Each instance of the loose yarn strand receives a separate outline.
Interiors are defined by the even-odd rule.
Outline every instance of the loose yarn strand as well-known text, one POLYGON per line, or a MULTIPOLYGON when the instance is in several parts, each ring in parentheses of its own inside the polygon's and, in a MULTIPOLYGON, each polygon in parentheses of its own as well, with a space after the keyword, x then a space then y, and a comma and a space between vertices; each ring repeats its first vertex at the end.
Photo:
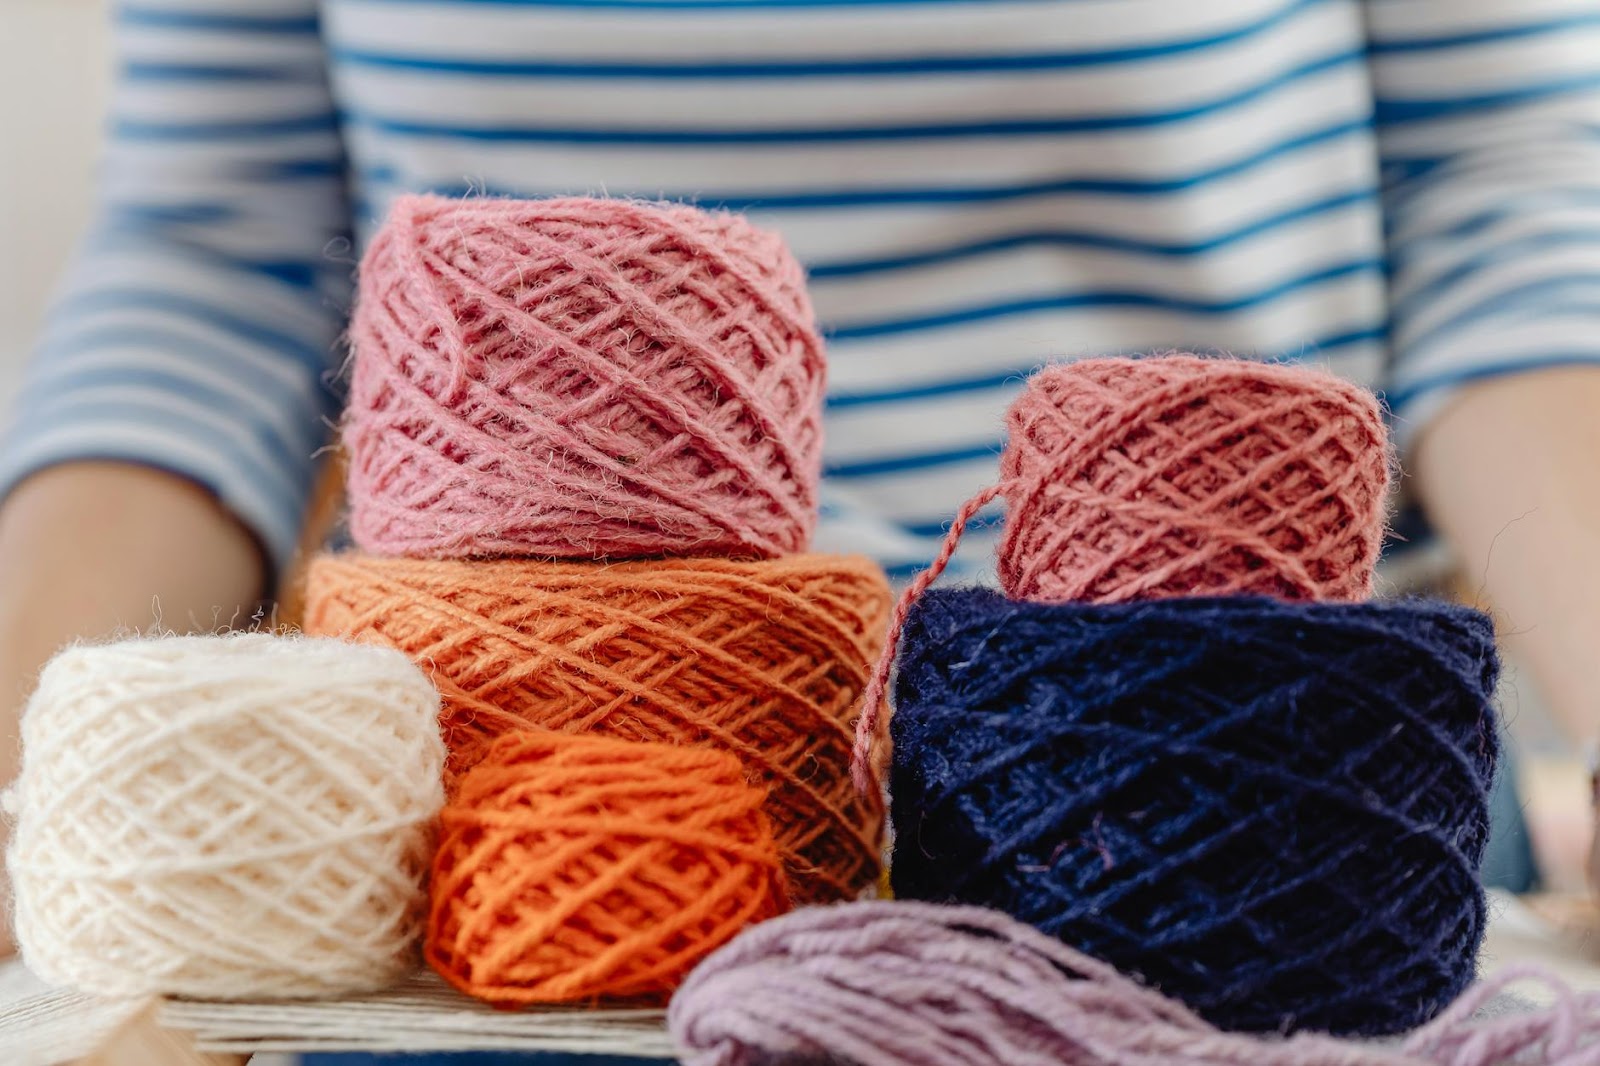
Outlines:
POLYGON ((852 781, 862 794, 870 794, 879 788, 878 774, 872 763, 874 742, 881 723, 890 675, 901 634, 913 608, 921 597, 943 574, 957 549, 968 524, 981 510, 1004 492, 1005 486, 998 484, 982 490, 961 506, 947 531, 940 551, 927 568, 919 573, 898 599, 882 651, 874 667, 863 696, 862 709, 857 721, 851 766, 852 781))

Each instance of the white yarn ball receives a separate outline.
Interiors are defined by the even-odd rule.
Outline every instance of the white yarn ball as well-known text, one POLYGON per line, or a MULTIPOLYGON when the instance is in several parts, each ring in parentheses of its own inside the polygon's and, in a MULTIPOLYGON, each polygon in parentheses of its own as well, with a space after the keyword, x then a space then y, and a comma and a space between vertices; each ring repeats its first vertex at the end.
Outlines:
POLYGON ((26 963, 44 980, 103 995, 167 994, 203 998, 306 997, 381 988, 414 966, 437 815, 443 803, 439 695, 424 675, 399 651, 328 640, 251 634, 222 637, 173 637, 69 649, 47 664, 23 719, 24 768, 7 801, 18 820, 7 858, 15 895, 15 928, 26 963))

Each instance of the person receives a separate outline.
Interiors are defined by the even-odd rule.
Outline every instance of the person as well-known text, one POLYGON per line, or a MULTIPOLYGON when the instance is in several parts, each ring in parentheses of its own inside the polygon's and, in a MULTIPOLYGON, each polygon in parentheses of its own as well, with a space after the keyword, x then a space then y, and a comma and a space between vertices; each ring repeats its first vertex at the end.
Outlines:
MULTIPOLYGON (((1509 642, 1577 743, 1600 727, 1600 483, 1600 3, 1589 0, 441 0, 123 0, 117 6, 119 74, 97 222, 41 342, 0 461, 0 680, 15 693, 63 640, 124 625, 208 626, 248 615, 288 567, 338 392, 330 383, 351 298, 352 255, 401 191, 537 197, 592 193, 679 199, 740 210, 784 233, 810 269, 815 303, 831 342, 825 517, 817 546, 871 551, 898 577, 924 565, 957 503, 993 476, 1001 413, 1030 366, 1070 355, 1198 346, 1315 361, 1386 393, 1410 491, 1504 621, 1509 642)), ((1392 573, 1416 567, 1426 551, 1395 551, 1392 573)), ((969 563, 989 547, 969 537, 969 563)))

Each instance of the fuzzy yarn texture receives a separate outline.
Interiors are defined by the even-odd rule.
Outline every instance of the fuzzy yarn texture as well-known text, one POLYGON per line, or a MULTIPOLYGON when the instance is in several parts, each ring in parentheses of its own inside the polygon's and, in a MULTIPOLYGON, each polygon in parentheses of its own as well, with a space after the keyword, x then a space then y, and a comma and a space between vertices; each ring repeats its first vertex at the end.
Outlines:
POLYGON ((1551 1066, 1590 1066, 1600 1055, 1600 994, 1576 992, 1552 976, 1513 969, 1469 991, 1433 1023, 1391 1046, 1355 1043, 1319 1034, 1257 1036, 1219 1031, 1180 1004, 1005 915, 977 908, 898 902, 863 902, 800 911, 749 930, 701 964, 673 999, 668 1018, 684 1066, 1061 1066, 1502 1066, 1515 1062, 1551 1066), (1553 993, 1554 1005, 1536 1012, 1480 1018, 1477 1013, 1510 986, 1533 980, 1553 993))
POLYGON ((365 255, 352 327, 354 366, 344 437, 349 453, 350 527, 357 545, 375 553, 433 558, 502 555, 584 558, 703 554, 763 558, 806 549, 816 522, 825 362, 801 268, 781 239, 729 213, 617 200, 467 200, 412 195, 397 200, 365 255))
POLYGON ((1223 1028, 1379 1035, 1404 1031, 1429 1019, 1468 987, 1487 916, 1478 873, 1489 826, 1487 796, 1499 751, 1491 699, 1498 669, 1491 621, 1479 612, 1448 604, 1297 604, 1263 598, 1185 599, 1114 605, 1046 605, 1015 602, 990 589, 932 591, 918 604, 905 633, 892 729, 893 888, 897 898, 993 905, 1159 988, 1223 1028))
POLYGON ((435 969, 459 990, 502 1007, 622 997, 664 1000, 699 960, 750 924, 776 916, 787 908, 780 857, 763 807, 764 793, 748 784, 738 758, 717 750, 530 731, 501 738, 468 774, 442 817, 440 848, 434 862, 426 955, 435 969))
POLYGON ((768 806, 797 904, 852 898, 878 878, 882 841, 881 796, 856 793, 848 777, 852 724, 868 666, 880 650, 890 597, 882 569, 865 558, 806 555, 752 563, 713 559, 642 561, 604 565, 512 559, 478 562, 384 559, 351 553, 316 559, 308 569, 307 630, 392 645, 426 667, 444 697, 444 724, 455 773, 474 766, 494 737, 533 726, 629 739, 709 746, 738 755, 752 781, 770 790, 768 806))
POLYGON ((1386 525, 1386 498, 1393 459, 1380 407, 1372 394, 1320 370, 1220 357, 1174 354, 1133 358, 1096 358, 1045 367, 1034 374, 1009 411, 999 482, 962 505, 933 564, 904 590, 884 655, 869 686, 856 772, 862 788, 871 788, 869 743, 891 670, 890 660, 911 605, 941 576, 971 519, 998 497, 1007 501, 1007 518, 996 556, 1000 586, 1013 598, 1044 602, 1113 602, 1181 596, 1264 595, 1293 601, 1360 600, 1370 595, 1386 525))
POLYGON ((1009 515, 998 553, 1000 585, 1015 598, 1052 602, 1114 602, 1175 596, 1264 595, 1290 600, 1360 600, 1369 596, 1383 539, 1391 455, 1381 411, 1372 393, 1317 369, 1225 358, 1172 355, 1148 358, 1098 358, 1047 367, 1035 374, 1008 413, 1008 442, 1000 468, 1009 515))
POLYGON ((108 996, 173 995, 218 999, 310 997, 380 989, 414 968, 426 904, 424 883, 432 852, 433 822, 443 802, 437 693, 411 661, 389 649, 249 633, 225 637, 169 637, 66 649, 47 665, 22 719, 23 767, 7 802, 17 820, 7 859, 15 896, 15 928, 26 964, 46 981, 108 996))

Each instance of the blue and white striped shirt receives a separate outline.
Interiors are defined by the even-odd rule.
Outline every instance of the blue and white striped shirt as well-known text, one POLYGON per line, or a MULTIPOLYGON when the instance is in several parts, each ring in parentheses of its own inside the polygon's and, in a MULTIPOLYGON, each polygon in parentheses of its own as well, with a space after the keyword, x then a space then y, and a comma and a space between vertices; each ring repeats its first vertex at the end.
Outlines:
POLYGON ((122 0, 117 9, 120 69, 99 218, 43 339, 4 456, 3 483, 75 457, 119 457, 171 469, 211 488, 256 530, 280 564, 291 550, 336 397, 328 383, 349 303, 354 250, 394 195, 407 189, 537 196, 594 193, 673 198, 738 208, 785 234, 808 266, 831 345, 827 515, 820 547, 874 551, 895 571, 923 563, 958 501, 993 477, 1003 410, 1031 366, 1058 357, 1183 346, 1314 360, 1387 392, 1404 442, 1467 380, 1523 368, 1600 360, 1600 0, 122 0))

